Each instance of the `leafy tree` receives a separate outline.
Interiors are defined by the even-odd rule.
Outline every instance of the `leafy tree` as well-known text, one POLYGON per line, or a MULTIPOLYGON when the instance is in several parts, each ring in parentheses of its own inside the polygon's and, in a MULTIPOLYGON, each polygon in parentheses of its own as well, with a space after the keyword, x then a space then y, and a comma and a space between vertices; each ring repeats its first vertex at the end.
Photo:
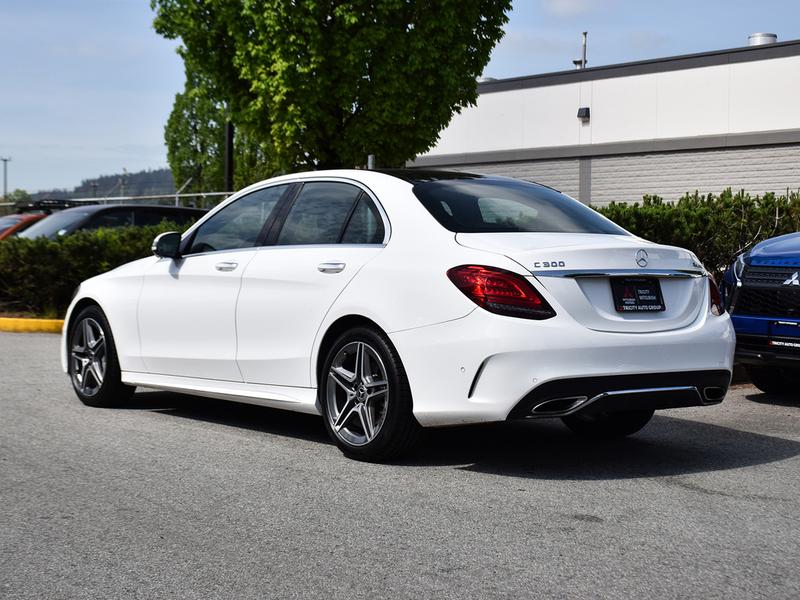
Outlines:
MULTIPOLYGON (((225 191, 224 178, 225 124, 229 112, 222 103, 213 98, 207 83, 187 69, 187 77, 184 91, 176 95, 172 111, 165 127, 165 137, 168 161, 176 186, 180 186, 191 178, 191 182, 184 192, 225 191)), ((262 143, 241 129, 234 138, 234 157, 236 168, 234 175, 234 188, 239 188, 269 177, 274 173, 268 167, 268 159, 262 143)))
POLYGON ((172 111, 165 127, 165 140, 167 147, 167 158, 176 186, 181 186, 192 177, 190 187, 185 191, 224 191, 223 157, 224 147, 224 108, 210 96, 206 87, 187 68, 187 77, 184 91, 176 94, 172 111))
POLYGON ((156 10, 155 29, 167 38, 180 38, 184 46, 179 50, 188 67, 204 75, 214 98, 226 104, 234 121, 266 146, 272 170, 290 170, 298 167, 327 168, 364 164, 368 154, 376 154, 381 165, 399 165, 430 148, 454 113, 475 102, 477 95, 475 79, 481 74, 497 41, 502 37, 511 0, 350 0, 151 0, 151 6, 156 10))
POLYGON ((31 200, 31 195, 27 191, 20 189, 16 189, 11 192, 4 198, 4 202, 25 202, 31 200))

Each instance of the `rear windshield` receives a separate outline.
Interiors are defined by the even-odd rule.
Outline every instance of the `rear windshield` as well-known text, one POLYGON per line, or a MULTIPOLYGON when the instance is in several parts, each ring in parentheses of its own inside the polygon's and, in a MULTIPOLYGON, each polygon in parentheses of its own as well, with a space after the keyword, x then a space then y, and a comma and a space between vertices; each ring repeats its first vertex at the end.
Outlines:
POLYGON ((416 196, 441 225, 453 232, 470 233, 513 232, 558 232, 627 235, 626 231, 583 204, 565 195, 544 186, 512 179, 476 178, 441 180, 419 183, 414 186, 413 190, 416 196))

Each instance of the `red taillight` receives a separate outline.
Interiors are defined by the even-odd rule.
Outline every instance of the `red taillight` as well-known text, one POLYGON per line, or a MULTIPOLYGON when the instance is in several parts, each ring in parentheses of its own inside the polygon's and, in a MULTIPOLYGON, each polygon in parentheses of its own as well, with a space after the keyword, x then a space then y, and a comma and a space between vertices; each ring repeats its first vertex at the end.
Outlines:
POLYGON ((488 311, 502 315, 541 320, 555 316, 555 312, 536 290, 523 276, 497 268, 473 265, 465 265, 449 269, 446 276, 471 300, 488 311))
POLYGON ((725 313, 725 309, 719 288, 712 277, 708 275, 710 299, 710 310, 713 315, 719 316, 725 313))

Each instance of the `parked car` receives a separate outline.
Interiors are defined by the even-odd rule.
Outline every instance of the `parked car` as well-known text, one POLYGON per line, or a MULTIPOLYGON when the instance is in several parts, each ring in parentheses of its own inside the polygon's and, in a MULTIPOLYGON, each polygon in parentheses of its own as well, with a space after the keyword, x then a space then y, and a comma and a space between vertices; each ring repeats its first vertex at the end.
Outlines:
POLYGON ((38 221, 45 218, 48 215, 40 213, 41 214, 13 214, 0 217, 0 241, 23 231, 38 221))
POLYGON ((641 430, 656 409, 719 404, 730 383, 735 338, 716 285, 691 252, 638 239, 583 204, 545 186, 512 179, 449 172, 345 170, 288 175, 261 182, 234 195, 182 234, 165 233, 154 240, 154 256, 136 261, 81 283, 65 320, 62 363, 80 400, 92 406, 122 405, 136 386, 192 393, 322 415, 331 439, 348 455, 373 461, 395 456, 412 445, 419 428, 559 416, 573 431, 592 436, 622 436, 641 430))
POLYGON ((202 209, 154 205, 142 205, 136 204, 120 205, 91 204, 84 206, 66 209, 53 214, 20 233, 19 237, 27 238, 46 237, 52 239, 78 231, 129 226, 138 226, 157 225, 166 219, 180 225, 184 225, 203 216, 207 211, 202 209))
POLYGON ((766 393, 797 395, 800 383, 800 233, 794 233, 763 241, 736 259, 724 276, 723 289, 726 304, 730 310, 733 324, 737 334, 736 361, 744 365, 754 385, 766 393))
POLYGON ((9 215, 0 218, 0 240, 7 238, 20 233, 35 223, 43 219, 54 211, 60 210, 77 205, 74 201, 57 199, 42 199, 40 200, 28 200, 15 203, 14 208, 17 214, 9 215))

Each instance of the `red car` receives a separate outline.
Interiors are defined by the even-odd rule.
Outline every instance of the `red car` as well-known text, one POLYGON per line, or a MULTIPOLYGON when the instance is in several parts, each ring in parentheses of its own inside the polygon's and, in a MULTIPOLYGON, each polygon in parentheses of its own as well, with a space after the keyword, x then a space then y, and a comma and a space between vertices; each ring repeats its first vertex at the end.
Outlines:
POLYGON ((36 214, 24 213, 22 214, 14 214, 0 217, 0 240, 4 239, 26 229, 31 225, 40 220, 48 216, 47 214, 36 214))

